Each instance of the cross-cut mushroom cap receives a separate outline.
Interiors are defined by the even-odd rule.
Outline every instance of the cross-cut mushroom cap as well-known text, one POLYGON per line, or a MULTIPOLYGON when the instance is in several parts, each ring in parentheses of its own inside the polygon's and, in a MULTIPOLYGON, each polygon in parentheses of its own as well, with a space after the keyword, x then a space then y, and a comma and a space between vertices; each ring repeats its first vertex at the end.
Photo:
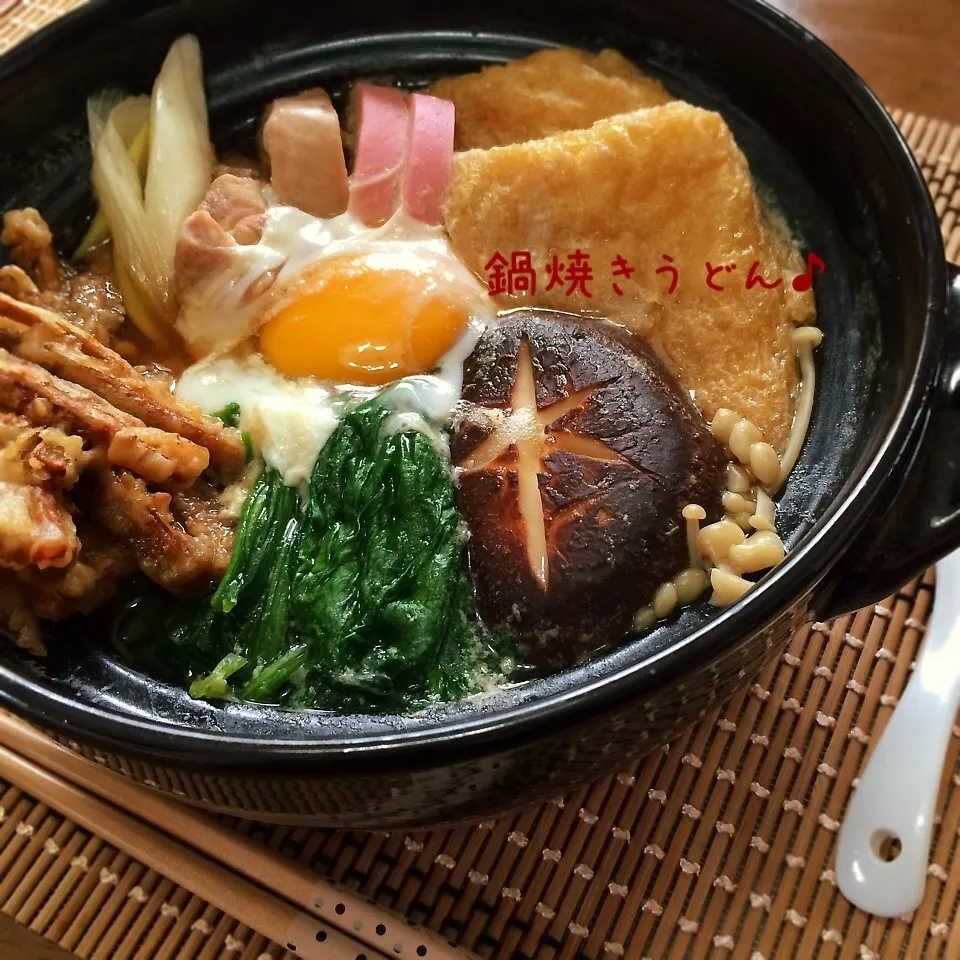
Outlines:
POLYGON ((568 665, 625 635, 633 612, 650 601, 655 590, 688 564, 682 509, 691 501, 703 505, 710 517, 719 517, 727 458, 683 389, 642 342, 610 324, 553 311, 521 310, 506 315, 500 326, 486 333, 465 365, 462 411, 451 436, 451 452, 458 471, 457 502, 470 530, 469 565, 482 615, 490 627, 518 633, 531 660, 549 667, 568 665))

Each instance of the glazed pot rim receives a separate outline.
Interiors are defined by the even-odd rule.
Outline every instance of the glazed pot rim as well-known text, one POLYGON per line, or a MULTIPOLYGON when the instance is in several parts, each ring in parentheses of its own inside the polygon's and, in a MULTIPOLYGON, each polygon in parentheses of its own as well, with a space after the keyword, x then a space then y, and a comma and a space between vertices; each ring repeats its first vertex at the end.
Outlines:
MULTIPOLYGON (((761 21, 766 28, 783 35, 817 65, 827 83, 848 99, 885 147, 913 211, 912 241, 924 262, 925 320, 915 364, 886 437, 851 489, 831 506, 781 565, 742 600, 652 656, 587 679, 576 686, 505 707, 444 715, 436 710, 437 723, 323 739, 289 738, 204 730, 122 714, 57 693, 0 665, 0 704, 58 733, 136 754, 223 767, 276 767, 307 761, 327 767, 368 761, 426 761, 435 751, 518 739, 544 727, 567 726, 583 714, 612 709, 619 703, 685 673, 709 654, 713 657, 766 626, 809 593, 839 559, 921 429, 928 411, 926 401, 940 369, 939 349, 945 333, 946 262, 936 212, 917 163, 895 123, 860 77, 821 41, 783 13, 757 0, 724 0, 731 13, 761 21)), ((92 0, 33 35, 0 60, 0 77, 18 70, 79 30, 92 28, 119 0, 92 0)), ((153 8, 169 5, 173 0, 149 0, 153 8)))

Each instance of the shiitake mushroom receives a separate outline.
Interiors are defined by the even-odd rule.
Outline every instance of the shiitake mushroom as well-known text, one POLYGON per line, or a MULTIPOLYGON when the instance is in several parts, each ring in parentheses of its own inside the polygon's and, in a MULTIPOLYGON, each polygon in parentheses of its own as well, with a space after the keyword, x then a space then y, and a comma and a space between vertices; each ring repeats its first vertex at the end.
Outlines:
POLYGON ((490 628, 516 634, 527 657, 549 669, 566 666, 624 637, 634 611, 650 602, 656 589, 689 564, 682 509, 691 502, 702 505, 709 519, 719 518, 727 458, 683 388, 640 339, 604 321, 549 310, 523 309, 504 314, 501 324, 484 335, 465 364, 462 403, 451 437, 451 454, 457 470, 457 504, 469 528, 468 563, 482 617, 490 628))

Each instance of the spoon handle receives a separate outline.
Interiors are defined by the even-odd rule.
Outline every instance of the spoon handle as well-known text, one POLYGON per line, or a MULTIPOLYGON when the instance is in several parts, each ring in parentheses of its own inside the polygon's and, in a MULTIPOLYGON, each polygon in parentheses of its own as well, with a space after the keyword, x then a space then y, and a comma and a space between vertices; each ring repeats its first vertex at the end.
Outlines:
POLYGON ((899 916, 916 908, 923 897, 935 807, 946 754, 960 700, 960 550, 938 563, 935 605, 925 641, 911 679, 872 754, 848 808, 838 839, 835 870, 840 891, 857 907, 879 916, 899 916))

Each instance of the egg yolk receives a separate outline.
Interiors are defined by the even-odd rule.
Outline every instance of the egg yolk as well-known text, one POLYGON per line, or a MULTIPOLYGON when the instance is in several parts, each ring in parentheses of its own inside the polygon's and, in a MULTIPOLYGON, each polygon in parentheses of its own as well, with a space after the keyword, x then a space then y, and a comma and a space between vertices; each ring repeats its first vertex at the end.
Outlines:
POLYGON ((340 258, 322 262, 291 291, 259 331, 262 354, 282 373, 298 377, 311 376, 324 380, 365 385, 382 385, 406 376, 430 371, 461 337, 470 319, 467 298, 453 280, 445 278, 437 262, 408 255, 370 254, 340 258))

